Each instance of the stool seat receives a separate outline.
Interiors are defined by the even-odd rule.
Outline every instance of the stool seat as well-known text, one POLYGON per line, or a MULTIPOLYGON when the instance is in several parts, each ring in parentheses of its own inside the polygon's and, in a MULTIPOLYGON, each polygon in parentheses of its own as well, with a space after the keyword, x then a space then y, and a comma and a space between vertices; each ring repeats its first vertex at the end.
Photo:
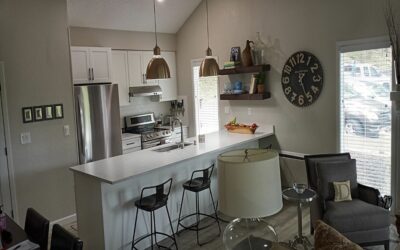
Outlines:
POLYGON ((136 201, 135 202, 136 207, 138 207, 138 208, 149 212, 154 211, 166 205, 168 200, 168 196, 164 194, 160 195, 155 194, 148 196, 136 201))
POLYGON ((183 188, 190 191, 195 192, 199 192, 209 188, 211 183, 211 180, 207 178, 199 177, 188 181, 183 184, 183 188))
POLYGON ((176 250, 178 249, 178 247, 175 236, 170 215, 167 204, 169 195, 171 190, 172 182, 172 177, 165 182, 155 186, 147 187, 143 188, 141 192, 140 199, 135 201, 136 211, 135 222, 133 232, 132 242, 131 249, 139 250, 136 246, 138 243, 145 239, 150 238, 151 242, 151 249, 153 250, 155 244, 159 250, 160 248, 169 249, 173 249, 170 247, 175 246, 176 250), (144 235, 135 240, 135 237, 139 210, 143 210, 150 213, 150 233, 144 235), (158 231, 156 227, 157 226, 155 212, 159 209, 164 207, 165 208, 171 231, 171 235, 158 231), (171 239, 174 243, 168 247, 160 245, 158 242, 157 235, 171 239), (151 190, 155 190, 155 193, 144 197, 143 193, 151 190), (169 186, 166 189, 165 186, 169 186), (165 193, 165 189, 167 190, 165 193))
POLYGON ((214 167, 214 163, 211 166, 205 169, 201 170, 197 170, 192 173, 190 180, 185 182, 183 185, 183 189, 181 203, 179 212, 176 232, 179 233, 179 227, 181 227, 185 230, 189 230, 196 231, 197 245, 201 246, 210 242, 221 235, 221 230, 219 220, 211 189, 211 178, 214 167), (214 220, 218 225, 219 232, 217 236, 205 242, 200 243, 199 236, 199 231, 207 228, 213 224, 205 226, 200 227, 201 216, 210 218, 214 220), (189 214, 185 216, 181 217, 184 200, 185 191, 189 191, 195 193, 196 199, 196 209, 195 213, 189 214), (200 202, 199 195, 200 191, 209 189, 210 197, 212 202, 213 208, 215 215, 211 215, 200 212, 200 202), (196 217, 196 222, 190 226, 185 226, 182 222, 192 217, 196 217), (194 176, 199 174, 203 176, 194 178, 194 176))

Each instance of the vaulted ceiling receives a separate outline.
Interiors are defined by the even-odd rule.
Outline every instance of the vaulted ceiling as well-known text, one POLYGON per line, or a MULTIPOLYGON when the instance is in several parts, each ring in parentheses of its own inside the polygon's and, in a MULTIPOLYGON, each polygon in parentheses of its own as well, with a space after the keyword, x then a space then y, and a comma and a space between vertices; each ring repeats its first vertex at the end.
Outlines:
MULTIPOLYGON (((68 9, 69 25, 74 26, 110 29, 137 31, 154 32, 153 0, 68 0, 68 9)), ((165 33, 176 33, 199 4, 202 0, 156 0, 157 22, 157 31, 165 33)))

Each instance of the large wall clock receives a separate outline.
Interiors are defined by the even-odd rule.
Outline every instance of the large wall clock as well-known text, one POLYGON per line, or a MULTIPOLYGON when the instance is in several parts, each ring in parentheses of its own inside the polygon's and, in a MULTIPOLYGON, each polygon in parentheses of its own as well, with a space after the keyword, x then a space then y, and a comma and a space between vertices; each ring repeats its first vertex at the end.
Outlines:
POLYGON ((305 107, 314 103, 318 98, 322 90, 323 84, 323 69, 318 59, 311 53, 303 51, 299 51, 290 56, 283 68, 282 73, 282 85, 283 91, 287 99, 294 105, 300 107, 305 107))

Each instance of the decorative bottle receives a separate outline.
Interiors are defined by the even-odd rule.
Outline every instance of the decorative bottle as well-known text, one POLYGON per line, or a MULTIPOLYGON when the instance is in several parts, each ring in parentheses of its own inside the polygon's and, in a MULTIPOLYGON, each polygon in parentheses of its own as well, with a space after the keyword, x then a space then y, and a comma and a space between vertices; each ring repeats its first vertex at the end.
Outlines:
POLYGON ((247 40, 246 42, 246 46, 242 53, 242 65, 246 67, 255 65, 253 63, 251 49, 250 43, 251 44, 253 43, 253 41, 247 40))
POLYGON ((266 45, 261 39, 261 37, 260 32, 256 32, 256 40, 254 41, 254 45, 252 49, 253 59, 254 66, 255 65, 259 65, 266 64, 266 58, 265 60, 266 54, 266 45))

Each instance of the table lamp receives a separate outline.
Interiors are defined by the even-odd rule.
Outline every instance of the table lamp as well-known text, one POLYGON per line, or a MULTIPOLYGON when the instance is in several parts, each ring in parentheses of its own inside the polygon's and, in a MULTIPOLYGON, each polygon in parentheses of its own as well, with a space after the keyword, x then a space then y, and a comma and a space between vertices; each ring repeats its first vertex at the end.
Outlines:
POLYGON ((265 249, 271 249, 274 242, 278 242, 277 235, 273 227, 268 224, 263 218, 277 213, 281 210, 283 205, 279 161, 279 156, 276 151, 268 149, 244 149, 223 153, 218 158, 218 180, 219 202, 219 211, 228 216, 235 218, 226 228, 223 235, 223 241, 226 248, 230 250, 265 249))

